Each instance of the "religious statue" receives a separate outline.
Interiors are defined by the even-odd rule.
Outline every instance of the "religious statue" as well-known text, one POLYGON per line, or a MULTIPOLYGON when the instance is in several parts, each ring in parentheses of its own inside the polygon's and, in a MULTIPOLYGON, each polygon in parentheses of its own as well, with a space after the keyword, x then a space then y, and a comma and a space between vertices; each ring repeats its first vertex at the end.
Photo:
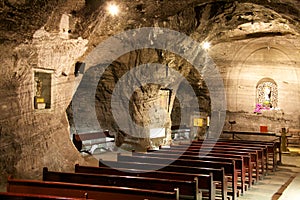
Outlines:
POLYGON ((37 91, 37 96, 39 96, 40 97, 42 93, 42 81, 40 80, 38 80, 37 85, 37 89, 36 93, 37 91))
POLYGON ((36 95, 37 97, 41 97, 42 93, 42 81, 41 80, 37 78, 35 81, 36 81, 36 95))
POLYGON ((271 107, 271 102, 270 104, 271 100, 271 91, 269 87, 264 87, 264 100, 263 105, 267 107, 271 107))
POLYGON ((37 77, 35 77, 35 90, 34 105, 35 109, 44 109, 46 106, 44 98, 42 96, 42 80, 41 80, 37 77))

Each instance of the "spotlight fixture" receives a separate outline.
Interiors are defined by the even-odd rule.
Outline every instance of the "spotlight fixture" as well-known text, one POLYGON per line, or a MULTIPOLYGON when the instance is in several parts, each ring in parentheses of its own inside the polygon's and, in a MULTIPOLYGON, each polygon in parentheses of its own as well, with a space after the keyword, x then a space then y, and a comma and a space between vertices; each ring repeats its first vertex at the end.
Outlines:
POLYGON ((203 49, 208 50, 210 48, 211 44, 209 42, 205 41, 205 43, 204 41, 202 45, 203 49))
POLYGON ((118 15, 119 11, 119 9, 118 5, 117 5, 114 3, 109 3, 107 6, 107 10, 110 15, 114 16, 118 15))

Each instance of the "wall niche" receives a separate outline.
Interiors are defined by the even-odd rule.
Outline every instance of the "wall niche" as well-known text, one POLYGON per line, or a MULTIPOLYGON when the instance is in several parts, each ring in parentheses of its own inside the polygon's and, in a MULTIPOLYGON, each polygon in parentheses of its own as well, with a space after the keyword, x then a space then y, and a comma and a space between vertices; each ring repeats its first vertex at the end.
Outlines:
POLYGON ((43 109, 50 109, 51 107, 51 83, 52 73, 36 71, 34 73, 34 109, 40 110, 43 109))

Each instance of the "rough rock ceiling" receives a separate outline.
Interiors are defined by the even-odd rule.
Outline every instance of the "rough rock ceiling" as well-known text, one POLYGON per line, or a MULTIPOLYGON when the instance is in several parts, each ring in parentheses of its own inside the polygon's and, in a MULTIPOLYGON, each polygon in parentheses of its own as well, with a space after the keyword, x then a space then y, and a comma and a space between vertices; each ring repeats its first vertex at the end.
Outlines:
MULTIPOLYGON (((294 30, 282 31, 285 33, 293 33, 300 32, 300 1, 296 0, 241 0, 237 1, 229 0, 224 1, 218 0, 154 0, 136 0, 114 1, 119 3, 123 12, 121 17, 117 19, 106 18, 103 12, 107 1, 101 0, 37 0, 33 1, 29 0, 0 0, 0 44, 9 43, 21 43, 31 38, 34 32, 41 27, 45 25, 45 29, 51 31, 57 31, 61 13, 70 13, 77 21, 77 26, 73 33, 87 38, 96 31, 95 37, 99 40, 103 37, 110 35, 123 30, 145 26, 167 26, 171 28, 180 28, 181 31, 191 34, 195 30, 201 30, 201 34, 197 33, 199 38, 209 37, 214 38, 218 36, 221 40, 227 31, 237 28, 242 31, 248 29, 242 24, 260 22, 277 24, 286 24, 294 30), (171 19, 176 17, 179 24, 169 24, 175 21, 171 19), (96 30, 100 22, 102 30, 96 30)), ((246 37, 253 37, 258 36, 250 32, 246 37)), ((272 32, 276 34, 283 34, 274 28, 272 32)), ((93 45, 99 41, 93 40, 93 45)), ((237 32, 234 37, 239 37, 237 32)))

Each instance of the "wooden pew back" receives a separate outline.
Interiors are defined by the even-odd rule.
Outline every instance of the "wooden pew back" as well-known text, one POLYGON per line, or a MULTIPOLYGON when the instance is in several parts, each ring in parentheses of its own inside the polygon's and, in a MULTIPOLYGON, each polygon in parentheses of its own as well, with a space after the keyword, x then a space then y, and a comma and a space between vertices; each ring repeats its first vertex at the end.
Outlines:
POLYGON ((101 174, 105 174, 125 176, 149 177, 156 178, 175 180, 180 180, 191 181, 195 180, 195 176, 198 180, 198 187, 201 193, 204 195, 209 197, 209 199, 215 199, 215 186, 213 180, 213 173, 205 174, 197 174, 177 172, 165 171, 153 171, 130 169, 115 169, 108 167, 97 167, 79 166, 77 163, 75 166, 75 173, 101 174))
POLYGON ((86 198, 106 200, 117 199, 123 199, 142 200, 146 199, 153 200, 161 200, 168 199, 179 200, 179 190, 175 189, 174 191, 168 192, 164 192, 155 190, 137 189, 120 187, 108 186, 102 186, 82 184, 67 183, 53 182, 33 180, 27 180, 15 179, 9 178, 7 185, 7 192, 22 193, 34 194, 47 195, 49 194, 57 196, 72 198, 86 198))
POLYGON ((0 199, 3 200, 51 200, 63 200, 61 199, 68 200, 89 200, 86 198, 71 198, 58 196, 48 195, 41 195, 33 194, 23 193, 5 192, 0 192, 0 199))
POLYGON ((78 173, 74 173, 60 172, 50 171, 45 167, 43 170, 43 180, 46 181, 65 182, 94 185, 107 186, 112 186, 123 187, 144 189, 166 191, 172 191, 176 188, 179 188, 181 198, 189 197, 197 200, 201 198, 198 188, 198 178, 194 176, 192 180, 179 180, 174 178, 170 179, 166 179, 151 177, 146 177, 128 176, 105 174, 96 174, 78 173))
MULTIPOLYGON (((173 165, 175 164, 169 165, 165 165, 157 163, 150 163, 128 162, 105 161, 100 160, 99 161, 99 167, 106 167, 108 166, 117 170, 119 170, 130 171, 134 169, 138 171, 143 170, 152 171, 154 170, 172 172, 188 173, 195 174, 208 174, 213 173, 213 180, 218 182, 221 188, 221 192, 222 198, 223 200, 227 199, 227 180, 225 176, 225 173, 223 168, 218 169, 216 168, 207 168, 201 167, 187 166, 173 165)), ((82 168, 79 170, 90 170, 89 173, 93 173, 92 171, 96 172, 100 170, 96 167, 80 166, 78 164, 77 169, 82 168)))

